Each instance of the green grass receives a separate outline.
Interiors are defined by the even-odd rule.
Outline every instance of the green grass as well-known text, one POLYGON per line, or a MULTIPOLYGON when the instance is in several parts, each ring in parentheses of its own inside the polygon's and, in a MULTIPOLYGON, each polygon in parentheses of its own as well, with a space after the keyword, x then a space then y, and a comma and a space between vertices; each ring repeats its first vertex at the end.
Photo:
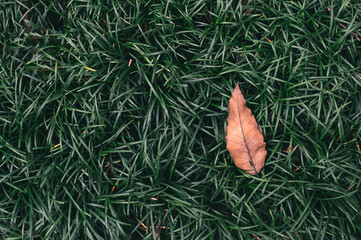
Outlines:
POLYGON ((159 239, 321 239, 361 239, 361 152, 358 148, 361 143, 361 42, 354 36, 361 33, 361 4, 357 1, 251 1, 243 7, 240 1, 220 0, 158 1, 112 0, 4 1, 0 4, 0 239, 155 239, 155 230, 161 230, 159 239), (237 81, 265 137, 268 153, 265 166, 258 176, 250 176, 235 167, 226 148, 225 135, 228 101, 237 81), (254 10, 249 14, 245 11, 250 8, 254 10))

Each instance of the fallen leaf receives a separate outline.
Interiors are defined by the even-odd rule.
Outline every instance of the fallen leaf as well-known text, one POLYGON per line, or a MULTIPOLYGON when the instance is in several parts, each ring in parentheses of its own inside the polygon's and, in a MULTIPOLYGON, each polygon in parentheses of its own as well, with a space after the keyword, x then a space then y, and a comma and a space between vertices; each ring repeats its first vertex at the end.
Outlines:
MULTIPOLYGON (((246 11, 247 14, 251 14, 253 11, 253 9, 252 8, 248 8, 246 11)), ((246 6, 248 3, 247 2, 249 1, 243 0, 242 2, 242 6, 246 6)), ((253 1, 250 1, 251 4, 253 1)))
POLYGON ((161 232, 161 226, 162 225, 158 224, 155 229, 154 234, 155 238, 158 238, 161 232))
POLYGON ((161 219, 160 218, 156 227, 155 226, 154 234, 155 238, 158 238, 161 232, 161 229, 166 227, 162 226, 161 226, 163 219, 164 221, 165 212, 163 212, 161 219))
POLYGON ((237 167, 252 175, 258 174, 264 165, 265 160, 267 153, 263 136, 253 115, 250 109, 246 106, 246 102, 240 89, 237 82, 237 84, 229 101, 229 114, 227 120, 227 126, 226 130, 227 134, 226 138, 228 150, 237 167))

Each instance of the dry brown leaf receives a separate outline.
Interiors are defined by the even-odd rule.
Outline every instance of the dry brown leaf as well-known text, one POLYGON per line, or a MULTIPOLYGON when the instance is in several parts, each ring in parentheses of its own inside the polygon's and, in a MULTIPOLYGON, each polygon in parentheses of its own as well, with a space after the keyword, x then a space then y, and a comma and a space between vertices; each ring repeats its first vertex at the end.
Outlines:
POLYGON ((246 105, 246 102, 237 83, 235 88, 229 101, 229 114, 227 120, 228 124, 226 130, 227 134, 226 138, 228 150, 237 167, 247 172, 252 175, 258 174, 264 165, 265 160, 267 153, 263 136, 251 111, 246 105))

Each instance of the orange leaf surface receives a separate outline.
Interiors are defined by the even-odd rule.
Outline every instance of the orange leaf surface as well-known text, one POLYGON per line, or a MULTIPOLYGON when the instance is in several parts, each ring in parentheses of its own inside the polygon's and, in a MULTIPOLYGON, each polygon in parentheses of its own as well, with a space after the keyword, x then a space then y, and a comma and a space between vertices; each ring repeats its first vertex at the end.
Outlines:
POLYGON ((259 128, 254 116, 251 111, 246 105, 246 102, 240 89, 237 82, 237 84, 229 101, 229 114, 227 120, 227 126, 226 130, 227 134, 226 138, 228 150, 237 167, 252 175, 258 174, 264 165, 265 160, 267 153, 263 136, 259 128))

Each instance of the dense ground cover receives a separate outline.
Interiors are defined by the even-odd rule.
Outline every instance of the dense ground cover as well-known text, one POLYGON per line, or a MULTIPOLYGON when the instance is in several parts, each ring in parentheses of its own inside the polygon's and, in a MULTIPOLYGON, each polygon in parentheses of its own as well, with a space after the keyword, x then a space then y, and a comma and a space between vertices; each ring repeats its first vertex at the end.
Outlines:
POLYGON ((242 5, 240 1, 191 0, 187 1, 79 0, 57 1, 5 0, 0 3, 0 239, 153 239, 159 234, 160 239, 291 239, 361 239, 361 178, 360 139, 361 103, 360 43, 361 5, 358 1, 255 1, 242 5), (265 166, 258 176, 249 176, 235 167, 226 149, 225 134, 228 100, 237 81, 265 136, 268 153, 265 166))

